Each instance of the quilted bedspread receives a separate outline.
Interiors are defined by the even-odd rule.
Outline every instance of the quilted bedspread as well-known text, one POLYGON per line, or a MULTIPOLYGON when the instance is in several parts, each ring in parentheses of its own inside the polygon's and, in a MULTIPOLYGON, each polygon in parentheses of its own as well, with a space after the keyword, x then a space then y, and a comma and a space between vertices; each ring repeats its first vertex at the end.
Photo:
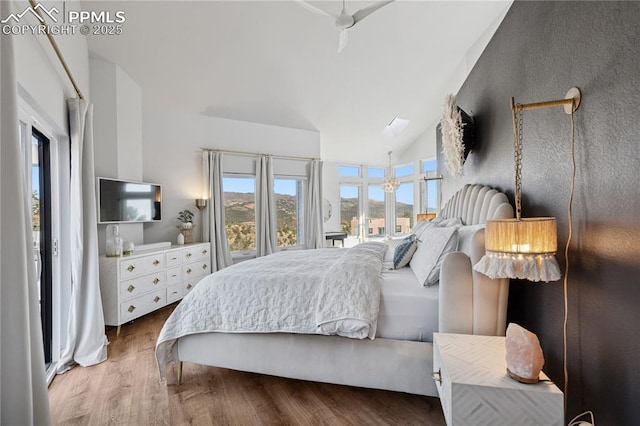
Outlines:
POLYGON ((370 242, 358 245, 348 250, 336 249, 322 249, 279 252, 275 254, 236 264, 203 278, 175 309, 162 328, 156 346, 156 357, 162 379, 166 364, 173 361, 172 350, 177 338, 191 334, 211 332, 246 333, 278 333, 333 334, 353 338, 374 338, 379 308, 382 264, 387 245, 382 243, 370 242))

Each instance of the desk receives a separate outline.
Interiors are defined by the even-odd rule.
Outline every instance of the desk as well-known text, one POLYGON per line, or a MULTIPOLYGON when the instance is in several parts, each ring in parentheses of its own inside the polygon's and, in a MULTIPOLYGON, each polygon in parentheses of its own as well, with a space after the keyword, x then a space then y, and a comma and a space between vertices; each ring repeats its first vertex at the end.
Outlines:
POLYGON ((325 239, 327 240, 331 240, 332 242, 332 246, 336 245, 335 244, 336 239, 337 240, 341 242, 342 247, 344 247, 344 241, 347 237, 347 233, 345 232, 326 232, 325 235, 325 239))

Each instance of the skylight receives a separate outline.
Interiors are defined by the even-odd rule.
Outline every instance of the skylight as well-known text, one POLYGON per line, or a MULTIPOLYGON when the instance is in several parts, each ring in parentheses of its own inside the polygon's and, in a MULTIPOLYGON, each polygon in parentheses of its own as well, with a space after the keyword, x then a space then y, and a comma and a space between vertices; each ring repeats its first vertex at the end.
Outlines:
POLYGON ((410 120, 403 119, 395 117, 388 124, 383 131, 383 135, 389 137, 395 137, 399 135, 406 127, 409 124, 410 120))

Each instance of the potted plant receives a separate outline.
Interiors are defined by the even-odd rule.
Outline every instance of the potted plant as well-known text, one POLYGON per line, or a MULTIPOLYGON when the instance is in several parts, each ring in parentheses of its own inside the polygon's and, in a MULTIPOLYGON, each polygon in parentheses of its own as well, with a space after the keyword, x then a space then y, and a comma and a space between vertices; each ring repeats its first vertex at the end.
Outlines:
POLYGON ((194 215, 192 212, 187 209, 184 210, 178 213, 178 219, 181 223, 181 228, 186 229, 190 229, 194 226, 193 225, 191 221, 194 215))

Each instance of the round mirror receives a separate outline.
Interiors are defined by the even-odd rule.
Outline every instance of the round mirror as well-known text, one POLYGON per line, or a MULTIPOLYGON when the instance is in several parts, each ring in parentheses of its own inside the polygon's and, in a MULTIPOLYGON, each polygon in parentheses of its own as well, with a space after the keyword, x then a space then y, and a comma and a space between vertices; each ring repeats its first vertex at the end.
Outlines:
POLYGON ((323 215, 324 223, 328 222, 332 215, 332 206, 330 202, 325 198, 324 200, 323 211, 323 215))

